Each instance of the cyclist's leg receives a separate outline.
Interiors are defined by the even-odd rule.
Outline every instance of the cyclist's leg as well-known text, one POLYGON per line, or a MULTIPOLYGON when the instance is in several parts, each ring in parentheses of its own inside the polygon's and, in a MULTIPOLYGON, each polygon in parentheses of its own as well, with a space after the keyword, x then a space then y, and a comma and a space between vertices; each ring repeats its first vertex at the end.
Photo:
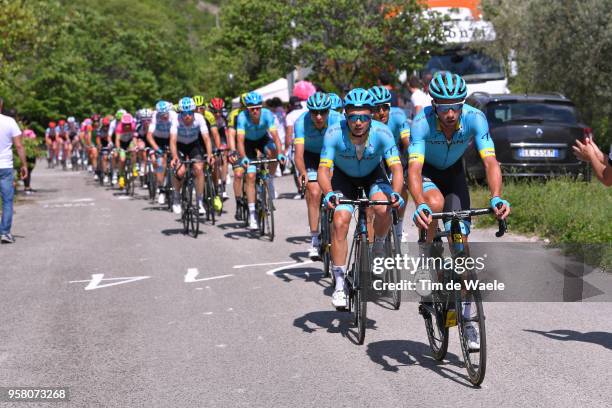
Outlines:
MULTIPOLYGON (((391 223, 391 218, 390 214, 391 208, 387 206, 380 205, 371 207, 374 214, 374 220, 373 224, 374 234, 373 256, 376 257, 384 256, 384 247, 386 239, 391 223)), ((392 192, 392 189, 388 177, 382 167, 377 167, 371 174, 367 176, 367 184, 368 198, 372 200, 379 200, 383 201, 389 199, 392 192)))
MULTIPOLYGON (((332 273, 334 273, 336 284, 335 290, 340 291, 344 290, 344 278, 346 273, 348 248, 347 236, 354 209, 353 205, 337 205, 334 212, 332 229, 331 234, 331 249, 332 273)), ((357 189, 351 178, 339 169, 335 167, 332 179, 332 190, 341 192, 347 199, 355 199, 357 196, 357 189)))
MULTIPOLYGON (((264 152, 268 159, 272 159, 276 158, 278 154, 274 141, 269 137, 267 141, 264 148, 259 150, 264 152)), ((269 171, 269 175, 268 182, 270 193, 273 200, 275 197, 275 191, 274 184, 273 180, 275 176, 278 163, 270 163, 269 171)))
MULTIPOLYGON (((444 198, 438 186, 438 184, 443 177, 438 177, 437 169, 434 168, 425 163, 422 172, 423 194, 425 202, 431 209, 434 212, 442 212, 444 205, 444 198)), ((437 230, 438 223, 434 220, 429 226, 427 233, 427 237, 426 241, 430 244, 433 240, 437 230)))
POLYGON ((317 181, 317 171, 319 164, 320 154, 304 151, 304 161, 307 173, 307 183, 305 196, 306 200, 311 238, 311 244, 312 248, 318 248, 319 242, 319 226, 321 189, 317 181))
MULTIPOLYGON (((201 162, 199 162, 194 164, 193 168, 195 180, 196 198, 197 203, 199 208, 203 208, 203 202, 204 182, 205 182, 203 169, 205 165, 201 162)), ((204 156, 204 147, 200 141, 198 141, 191 144, 189 155, 190 159, 199 160, 203 160, 204 156)))

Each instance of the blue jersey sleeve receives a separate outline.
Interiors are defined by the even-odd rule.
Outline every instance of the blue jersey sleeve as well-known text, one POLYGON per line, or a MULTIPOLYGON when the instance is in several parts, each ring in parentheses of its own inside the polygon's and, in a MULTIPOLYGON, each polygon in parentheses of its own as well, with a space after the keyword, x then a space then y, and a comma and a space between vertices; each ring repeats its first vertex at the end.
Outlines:
POLYGON ((295 123, 294 126, 294 141, 293 139, 294 144, 302 144, 302 146, 305 142, 305 120, 307 114, 305 111, 305 113, 301 115, 295 123))
POLYGON ((245 134, 246 124, 246 113, 247 112, 243 111, 238 115, 236 129, 238 134, 245 134))
POLYGON ((335 152, 337 140, 337 138, 341 136, 342 132, 340 122, 327 128, 324 137, 323 147, 321 151, 319 166, 327 167, 332 168, 335 156, 335 152))
POLYGON ((494 144, 490 134, 487 120, 484 114, 479 110, 476 109, 468 111, 466 121, 470 128, 472 136, 473 135, 475 144, 481 158, 490 157, 495 157, 495 153, 494 144))
POLYGON ((411 127, 410 128, 410 143, 408 151, 409 162, 415 162, 424 163, 425 159, 426 139, 429 134, 430 128, 423 109, 414 119, 411 127))

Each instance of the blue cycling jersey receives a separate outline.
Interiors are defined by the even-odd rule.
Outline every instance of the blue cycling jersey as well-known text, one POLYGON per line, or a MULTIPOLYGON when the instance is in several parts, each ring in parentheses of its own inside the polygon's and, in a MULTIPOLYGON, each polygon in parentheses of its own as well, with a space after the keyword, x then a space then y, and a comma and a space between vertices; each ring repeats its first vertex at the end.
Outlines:
POLYGON ((237 133, 245 135, 245 139, 254 141, 258 140, 266 136, 269 130, 270 131, 276 130, 275 119, 274 114, 269 110, 263 107, 261 110, 259 123, 257 125, 252 122, 248 110, 244 110, 238 115, 237 122, 237 133))
POLYGON ((401 108, 395 107, 391 107, 389 114, 389 118, 386 124, 392 132, 396 144, 401 147, 400 140, 408 139, 410 136, 410 126, 407 117, 405 113, 401 108))
POLYGON ((372 120, 363 152, 358 154, 356 147, 350 140, 347 122, 343 120, 329 127, 324 135, 324 143, 320 158, 320 166, 330 167, 335 166, 351 177, 364 177, 372 173, 381 162, 384 156, 389 167, 395 164, 401 164, 398 150, 391 132, 387 126, 377 121, 372 120))
POLYGON ((314 127, 310 112, 306 112, 301 115, 295 123, 294 128, 294 132, 295 136, 294 140, 294 144, 303 144, 305 151, 316 153, 320 153, 323 147, 324 136, 327 129, 332 125, 341 121, 343 117, 341 114, 335 111, 329 111, 326 127, 320 130, 314 127))
POLYGON ((417 161, 422 163, 426 162, 436 168, 443 170, 448 168, 461 159, 473 137, 481 158, 495 156, 494 144, 490 135, 487 121, 485 115, 479 110, 464 103, 460 119, 457 124, 457 129, 449 142, 439 126, 436 113, 431 106, 424 108, 414 119, 410 130, 409 162, 417 161))

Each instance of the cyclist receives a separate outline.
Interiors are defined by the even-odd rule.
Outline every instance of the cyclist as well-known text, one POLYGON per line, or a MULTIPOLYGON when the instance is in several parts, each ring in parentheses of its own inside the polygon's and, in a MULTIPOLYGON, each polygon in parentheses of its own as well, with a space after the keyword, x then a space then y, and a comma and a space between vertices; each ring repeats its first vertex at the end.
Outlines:
MULTIPOLYGON (((346 113, 344 119, 328 128, 325 135, 318 171, 318 181, 325 197, 324 204, 331 208, 335 208, 331 241, 332 270, 336 279, 336 286, 332 298, 332 304, 339 308, 346 307, 347 303, 344 281, 346 271, 347 243, 347 234, 354 207, 346 205, 336 205, 336 198, 343 196, 356 200, 359 187, 363 187, 371 200, 392 200, 395 208, 403 206, 404 202, 400 195, 403 183, 402 169, 398 151, 389 128, 378 121, 372 121, 372 111, 374 107, 374 101, 371 94, 365 89, 357 88, 350 91, 344 99, 346 113), (383 157, 392 173, 392 187, 381 165, 383 157), (333 177, 329 173, 334 166, 333 177)), ((375 218, 374 222, 375 240, 373 248, 374 257, 383 256, 386 236, 391 223, 390 210, 387 206, 374 206, 375 218)))
POLYGON ((223 99, 215 96, 209 103, 207 112, 213 116, 216 129, 219 136, 219 145, 215 141, 216 149, 224 150, 221 156, 222 160, 217 163, 214 174, 218 187, 218 191, 221 192, 221 196, 224 201, 228 199, 228 195, 226 189, 226 183, 228 172, 228 164, 227 141, 226 133, 227 125, 227 121, 224 115, 225 103, 223 99))
POLYGON ((332 105, 331 104, 331 109, 339 113, 343 113, 344 109, 343 101, 342 100, 337 94, 333 93, 329 93, 332 105))
POLYGON ((126 169, 125 170, 126 158, 126 152, 129 152, 131 158, 132 168, 126 170, 133 172, 135 177, 137 175, 136 160, 136 139, 136 122, 130 113, 123 113, 119 122, 114 130, 115 136, 115 144, 119 149, 119 188, 122 189, 125 185, 125 180, 124 176, 126 169))
MULTIPOLYGON (((249 229, 254 230, 258 229, 257 221, 255 215, 255 201, 256 197, 255 186, 255 180, 256 166, 249 166, 250 160, 257 158, 257 151, 271 159, 275 157, 283 164, 287 159, 281 152, 281 143, 276 129, 274 116, 271 111, 262 107, 262 96, 256 92, 251 92, 246 95, 245 100, 247 110, 240 113, 237 119, 237 145, 243 167, 247 167, 246 188, 249 216, 249 229), (271 139, 268 133, 273 137, 271 139)), ((277 162, 270 165, 270 178, 268 179, 270 194, 274 197, 273 175, 275 174, 277 162)))
MULTIPOLYGON (((214 165, 211 142, 204 117, 200 114, 195 112, 196 105, 193 99, 189 97, 183 97, 178 104, 179 114, 177 120, 173 121, 170 131, 170 149, 172 156, 172 166, 176 169, 176 173, 173 179, 175 193, 172 209, 175 214, 181 214, 181 204, 180 194, 183 178, 185 174, 185 166, 180 165, 179 152, 192 160, 203 160, 204 156, 204 146, 208 157, 208 164, 214 165)), ((202 162, 197 162, 193 164, 195 178, 196 196, 199 214, 204 215, 206 214, 203 204, 204 178, 202 162)))
MULTIPOLYGON (((409 142, 410 132, 409 123, 405 112, 400 108, 391 106, 392 96, 390 91, 385 86, 374 86, 368 90, 373 96, 375 106, 373 118, 387 125, 393 134, 395 142, 400 153, 404 170, 404 174, 406 174, 408 165, 407 163, 406 154, 409 142)), ((398 211, 398 222, 395 226, 395 231, 396 235, 401 242, 407 242, 407 236, 403 232, 403 225, 405 206, 398 211)), ((408 189, 405 183, 402 192, 402 197, 406 202, 408 198, 408 189)))
POLYGON ((112 184, 117 184, 117 175, 112 170, 111 161, 113 156, 110 154, 103 155, 102 149, 106 149, 111 150, 113 147, 112 139, 109 134, 109 130, 111 121, 111 116, 109 115, 102 118, 100 125, 95 131, 95 137, 97 150, 102 154, 101 166, 98 170, 99 175, 104 175, 103 183, 108 183, 108 167, 111 166, 111 176, 112 184))
MULTIPOLYGON (((328 127, 341 121, 342 117, 339 113, 330 110, 332 105, 331 100, 328 94, 317 92, 307 99, 308 112, 299 117, 294 126, 295 163, 299 174, 307 178, 306 192, 305 196, 306 200, 311 239, 311 246, 308 251, 309 257, 313 260, 319 260, 319 219, 321 190, 317 181, 317 173, 323 141, 323 137, 328 127)), ((302 180, 300 176, 298 179, 301 186, 302 180)))
POLYGON ((160 161, 154 160, 154 167, 156 172, 157 184, 159 186, 157 190, 158 198, 158 204, 163 205, 166 201, 165 193, 159 190, 164 183, 167 157, 164 153, 169 146, 170 130, 173 125, 177 120, 177 114, 172 108, 172 103, 161 100, 156 104, 155 111, 152 116, 152 120, 149 126, 146 138, 148 143, 152 148, 154 152, 160 156, 160 161))
MULTIPOLYGON (((137 111, 136 119, 135 143, 137 150, 137 157, 136 166, 139 175, 143 176, 146 175, 146 147, 148 147, 146 138, 152 117, 152 111, 144 108, 137 111)), ((147 188, 146 182, 142 187, 147 188)), ((143 179, 146 181, 146 177, 143 179)))
MULTIPOLYGON (((87 168, 88 172, 93 172, 92 159, 92 148, 96 148, 92 143, 91 136, 93 129, 93 122, 91 118, 85 118, 82 123, 79 130, 79 137, 80 143, 85 154, 87 158, 88 164, 87 168)), ((94 180, 97 180, 98 177, 96 173, 94 173, 94 180)))
POLYGON ((48 154, 48 161, 49 165, 57 163, 58 149, 59 145, 57 141, 58 137, 57 136, 57 131, 56 122, 52 121, 48 123, 48 127, 45 132, 45 140, 47 148, 48 154))
POLYGON ((66 122, 62 119, 58 120, 58 125, 56 129, 59 143, 58 150, 60 154, 62 167, 65 167, 68 154, 69 145, 66 131, 65 130, 66 122))
MULTIPOLYGON (((465 210, 470 208, 470 197, 461 157, 473 139, 483 161, 491 196, 490 205, 498 218, 505 219, 511 212, 509 203, 501 198, 502 190, 502 173, 495 155, 494 144, 489 132, 488 124, 485 115, 479 110, 465 103, 467 88, 464 79, 458 75, 447 72, 437 72, 429 85, 429 93, 432 98, 432 106, 425 107, 415 118, 411 127, 411 140, 409 148, 409 186, 411 194, 417 206, 413 219, 419 228, 428 228, 427 239, 430 243, 435 236, 437 223, 432 223, 431 217, 424 214, 424 209, 430 212, 465 210), (502 204, 500 210, 496 207, 498 203, 502 204)), ((465 326, 470 348, 479 349, 479 335, 475 325, 470 322, 465 326)), ((461 222, 461 229, 465 243, 470 230, 470 219, 461 222)), ((468 301, 463 308, 466 319, 470 317, 472 305, 468 301)), ((446 229, 450 229, 450 220, 444 220, 446 229)))
POLYGON ((227 139, 230 151, 228 158, 229 163, 232 164, 233 178, 233 189, 236 202, 236 209, 235 218, 238 222, 242 220, 242 214, 240 210, 240 202, 242 199, 242 195, 244 167, 240 165, 238 159, 236 139, 236 121, 238 116, 246 106, 244 101, 247 93, 243 93, 240 97, 240 107, 233 109, 228 116, 227 129, 227 139))
MULTIPOLYGON (((67 134, 69 145, 69 155, 66 157, 71 157, 72 152, 74 151, 78 159, 76 164, 80 165, 82 160, 81 157, 81 150, 80 129, 80 125, 73 116, 67 117, 67 122, 65 126, 65 133, 67 134)), ((68 168, 72 167, 70 160, 68 163, 68 168)))

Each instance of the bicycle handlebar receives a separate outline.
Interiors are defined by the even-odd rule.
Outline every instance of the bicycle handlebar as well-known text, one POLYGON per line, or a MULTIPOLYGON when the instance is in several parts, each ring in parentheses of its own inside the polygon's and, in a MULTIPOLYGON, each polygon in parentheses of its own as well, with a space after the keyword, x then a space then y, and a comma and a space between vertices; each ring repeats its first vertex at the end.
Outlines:
POLYGON ((249 162, 249 165, 259 165, 263 164, 274 163, 278 162, 278 159, 261 159, 259 160, 253 160, 249 162))
MULTIPOLYGON (((494 213, 493 208, 479 208, 477 209, 464 210, 458 211, 454 211, 435 213, 430 213, 426 210, 422 211, 427 215, 429 215, 434 219, 452 218, 459 219, 465 219, 472 216, 478 216, 490 214, 494 213)), ((502 237, 507 231, 507 225, 506 220, 498 220, 498 230, 495 234, 496 237, 502 237)), ((499 210, 502 206, 501 202, 496 206, 499 210)))

